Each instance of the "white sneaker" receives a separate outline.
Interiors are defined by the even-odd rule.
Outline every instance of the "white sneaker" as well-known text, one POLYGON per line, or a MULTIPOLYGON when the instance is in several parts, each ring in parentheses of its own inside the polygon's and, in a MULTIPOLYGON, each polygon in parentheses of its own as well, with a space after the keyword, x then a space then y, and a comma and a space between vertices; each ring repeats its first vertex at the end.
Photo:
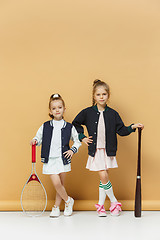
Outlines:
POLYGON ((70 199, 69 203, 65 203, 65 205, 64 216, 68 216, 72 215, 74 202, 74 199, 70 197, 70 199))
POLYGON ((59 207, 54 206, 53 208, 52 206, 52 210, 50 214, 50 217, 59 217, 60 215, 60 211, 59 207))

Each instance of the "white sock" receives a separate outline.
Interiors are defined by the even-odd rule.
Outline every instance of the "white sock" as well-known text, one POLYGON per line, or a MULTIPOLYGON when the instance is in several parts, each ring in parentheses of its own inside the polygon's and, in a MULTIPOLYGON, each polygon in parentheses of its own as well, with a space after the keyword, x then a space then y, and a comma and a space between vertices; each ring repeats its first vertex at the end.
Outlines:
POLYGON ((106 199, 106 195, 105 190, 101 187, 99 187, 99 200, 98 204, 100 205, 104 205, 105 199, 106 199))
POLYGON ((58 208, 59 210, 59 206, 54 205, 54 208, 58 208))
POLYGON ((112 185, 110 181, 109 180, 106 184, 102 184, 103 188, 105 191, 105 192, 109 198, 111 202, 117 202, 117 200, 114 195, 112 185))

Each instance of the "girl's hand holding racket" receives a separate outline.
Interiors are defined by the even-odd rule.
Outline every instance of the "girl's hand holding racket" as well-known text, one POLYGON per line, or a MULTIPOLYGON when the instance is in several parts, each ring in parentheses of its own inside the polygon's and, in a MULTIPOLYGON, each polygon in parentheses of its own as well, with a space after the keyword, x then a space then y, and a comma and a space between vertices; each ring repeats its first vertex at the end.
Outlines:
POLYGON ((37 144, 39 142, 37 140, 33 139, 32 139, 30 143, 31 146, 37 144))
POLYGON ((140 123, 136 123, 138 124, 134 124, 130 127, 133 129, 140 128, 143 130, 144 129, 144 125, 140 123))
POLYGON ((71 159, 73 155, 74 154, 72 150, 69 150, 63 153, 64 155, 67 159, 71 159))
POLYGON ((91 140, 92 136, 87 137, 89 138, 86 137, 81 140, 88 146, 89 146, 89 143, 90 145, 93 141, 93 140, 92 138, 91 140))

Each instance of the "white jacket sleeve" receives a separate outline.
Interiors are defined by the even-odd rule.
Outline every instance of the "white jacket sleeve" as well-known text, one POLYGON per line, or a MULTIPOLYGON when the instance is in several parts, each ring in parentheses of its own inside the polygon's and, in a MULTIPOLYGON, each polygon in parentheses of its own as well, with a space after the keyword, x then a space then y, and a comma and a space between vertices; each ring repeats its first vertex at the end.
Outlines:
POLYGON ((39 143, 36 145, 40 146, 42 142, 43 126, 42 124, 41 126, 38 130, 35 137, 32 139, 34 139, 39 143))
POLYGON ((75 127, 73 125, 71 133, 71 140, 73 141, 73 145, 72 145, 71 149, 74 153, 78 152, 79 147, 81 146, 81 142, 79 140, 78 133, 75 127))

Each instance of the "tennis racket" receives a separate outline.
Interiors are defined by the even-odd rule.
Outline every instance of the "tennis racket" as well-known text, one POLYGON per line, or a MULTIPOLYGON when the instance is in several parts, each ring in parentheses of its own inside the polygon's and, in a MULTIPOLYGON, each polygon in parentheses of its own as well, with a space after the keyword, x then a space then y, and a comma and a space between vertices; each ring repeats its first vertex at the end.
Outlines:
POLYGON ((142 129, 140 128, 138 128, 138 154, 137 171, 137 177, 136 184, 135 201, 135 208, 134 213, 135 217, 141 217, 141 135, 142 129))
POLYGON ((21 205, 24 213, 25 213, 29 216, 39 216, 45 211, 47 204, 47 196, 46 191, 42 183, 37 175, 36 170, 36 165, 35 167, 36 161, 36 144, 35 144, 33 145, 32 146, 32 172, 23 188, 21 195, 21 205))

